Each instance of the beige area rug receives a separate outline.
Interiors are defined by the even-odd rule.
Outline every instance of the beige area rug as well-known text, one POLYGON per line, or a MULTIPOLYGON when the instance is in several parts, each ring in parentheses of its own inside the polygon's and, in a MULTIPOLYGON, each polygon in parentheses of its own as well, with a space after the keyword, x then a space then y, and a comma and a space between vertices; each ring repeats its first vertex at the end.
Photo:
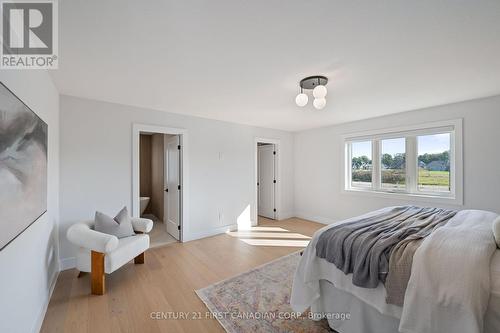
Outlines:
POLYGON ((225 330, 230 333, 261 332, 335 332, 330 329, 326 320, 314 321, 305 314, 299 317, 292 309, 289 303, 294 273, 300 259, 298 252, 280 258, 242 274, 217 283, 196 291, 197 294, 225 330))

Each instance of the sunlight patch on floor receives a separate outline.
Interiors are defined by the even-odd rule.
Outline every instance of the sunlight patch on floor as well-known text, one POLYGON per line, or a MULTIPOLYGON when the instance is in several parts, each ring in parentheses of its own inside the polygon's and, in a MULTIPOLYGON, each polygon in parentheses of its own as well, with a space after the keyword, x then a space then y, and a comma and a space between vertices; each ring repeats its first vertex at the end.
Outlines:
POLYGON ((227 231, 226 234, 232 237, 234 237, 247 244, 255 246, 270 246, 293 247, 306 247, 310 241, 311 237, 295 232, 291 232, 288 230, 280 227, 268 226, 260 226, 250 227, 246 226, 243 228, 239 227, 237 231, 227 231))

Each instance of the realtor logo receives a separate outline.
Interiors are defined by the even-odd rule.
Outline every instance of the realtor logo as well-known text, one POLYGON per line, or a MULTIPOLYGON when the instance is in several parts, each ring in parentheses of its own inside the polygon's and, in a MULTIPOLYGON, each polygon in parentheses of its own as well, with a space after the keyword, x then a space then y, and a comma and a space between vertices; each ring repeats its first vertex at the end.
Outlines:
POLYGON ((57 53, 58 49, 57 18, 57 0, 41 0, 35 1, 31 0, 30 2, 12 1, 2 1, 1 5, 2 15, 2 43, 0 67, 3 69, 55 69, 58 65, 58 58, 57 53))

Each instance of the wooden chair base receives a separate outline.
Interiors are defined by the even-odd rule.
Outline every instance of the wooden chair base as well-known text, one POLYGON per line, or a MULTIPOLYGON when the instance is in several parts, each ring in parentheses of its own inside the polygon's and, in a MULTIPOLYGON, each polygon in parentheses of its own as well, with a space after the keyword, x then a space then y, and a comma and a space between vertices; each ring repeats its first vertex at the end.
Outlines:
MULTIPOLYGON (((94 251, 91 251, 91 294, 96 295, 103 295, 105 292, 105 272, 104 261, 105 255, 106 254, 94 251)), ((145 253, 143 252, 134 258, 134 264, 144 264, 145 260, 145 253)), ((79 272, 78 278, 82 276, 84 272, 79 272)))
POLYGON ((105 292, 105 278, 104 261, 104 255, 106 254, 94 251, 91 251, 91 294, 96 295, 103 295, 105 292))
POLYGON ((134 263, 137 264, 144 264, 145 260, 145 252, 144 252, 140 254, 134 258, 134 263))

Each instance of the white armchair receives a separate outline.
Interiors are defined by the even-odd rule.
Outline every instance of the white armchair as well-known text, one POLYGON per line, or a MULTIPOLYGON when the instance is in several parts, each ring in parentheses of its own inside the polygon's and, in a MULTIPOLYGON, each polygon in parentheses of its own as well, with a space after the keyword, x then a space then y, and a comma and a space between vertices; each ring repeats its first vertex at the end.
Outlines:
POLYGON ((149 247, 149 236, 146 234, 151 231, 153 224, 152 220, 141 218, 132 218, 132 222, 133 228, 137 235, 119 239, 115 236, 99 232, 94 230, 94 221, 88 221, 75 224, 70 227, 67 232, 67 236, 68 240, 79 247, 78 253, 76 259, 76 268, 81 272, 91 272, 91 290, 92 294, 101 295, 105 293, 105 274, 110 274, 133 259, 136 264, 144 264, 144 253, 149 247))

